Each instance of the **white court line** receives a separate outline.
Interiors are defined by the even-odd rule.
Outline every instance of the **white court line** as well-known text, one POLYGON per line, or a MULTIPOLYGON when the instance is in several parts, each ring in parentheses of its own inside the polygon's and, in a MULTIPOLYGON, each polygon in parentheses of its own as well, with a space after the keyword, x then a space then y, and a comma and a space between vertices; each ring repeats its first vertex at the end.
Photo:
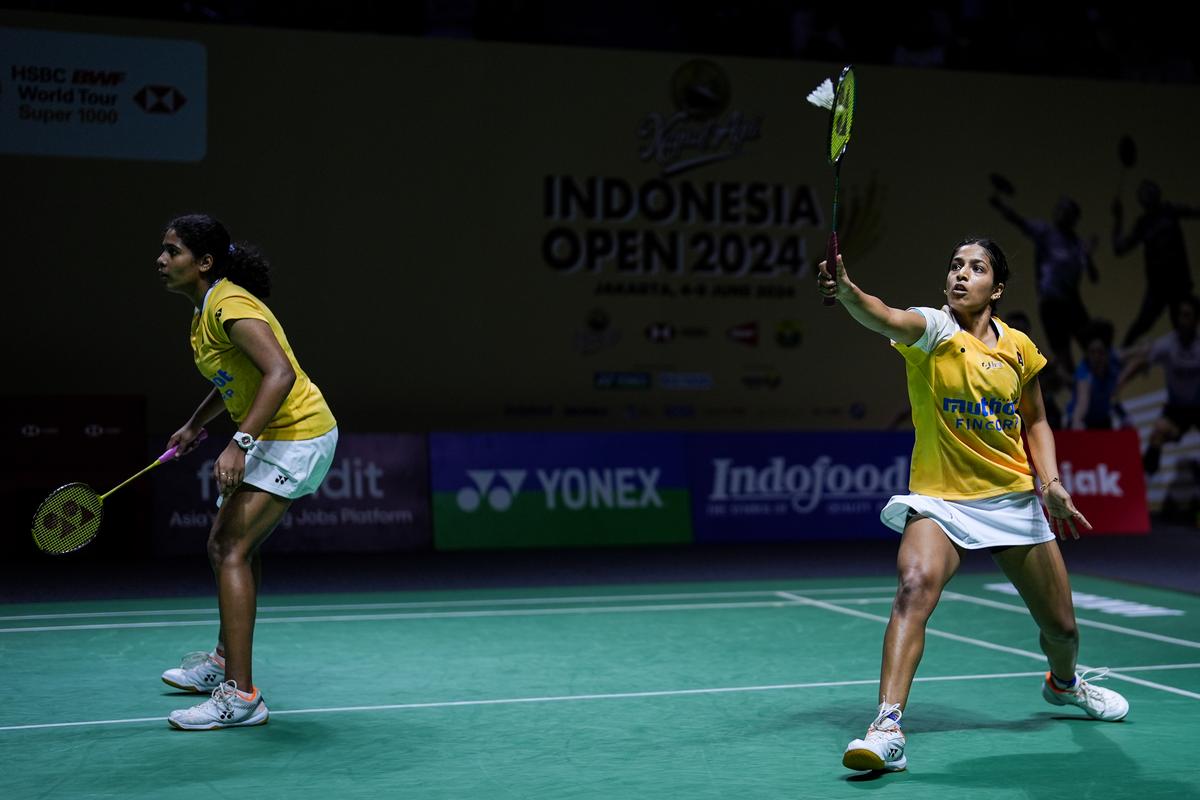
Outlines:
MULTIPOLYGON (((1000 645, 983 640, 958 635, 926 627, 925 634, 974 645, 980 647, 1037 659, 1044 662, 1046 658, 1044 654, 1000 645)), ((814 600, 789 592, 780 591, 780 596, 839 613, 888 624, 889 618, 863 612, 818 600, 814 600)), ((1115 670, 1110 669, 1108 675, 1113 678, 1186 697, 1200 700, 1200 693, 1193 692, 1124 675, 1115 670)), ((1081 662, 1078 667, 1083 670, 1092 669, 1081 662)))
MULTIPOLYGON (((645 612, 795 607, 799 603, 783 600, 724 603, 693 603, 633 606, 598 606, 577 608, 523 609, 375 614, 347 614, 323 616, 258 618, 256 624, 375 621, 390 620, 486 618, 645 612)), ((0 628, 0 634, 39 632, 208 626, 220 624, 218 619, 152 622, 102 623, 70 625, 0 628)))
MULTIPOLYGON (((573 603, 596 603, 620 601, 641 601, 774 596, 777 590, 765 589, 752 591, 703 592, 586 596, 559 596, 539 598, 503 598, 487 599, 344 604, 259 606, 258 613, 302 611, 373 610, 420 608, 554 604, 573 603)), ((60 619, 211 614, 217 610, 213 607, 207 608, 165 609, 56 613, 0 616, 0 621, 14 621, 60 619)), ((882 586, 828 588, 807 590, 808 595, 829 595, 879 591, 895 592, 895 585, 882 586)))
MULTIPOLYGON (((1091 627, 1171 644, 1200 649, 1200 642, 1192 641, 1108 623, 1080 618, 1076 616, 1076 621, 1081 626, 1091 627)), ((998 609, 1030 615, 1026 607, 948 591, 943 593, 943 597, 998 609)))
MULTIPOLYGON (((831 688, 878 684, 878 678, 786 684, 630 692, 470 700, 295 709, 270 712, 272 716, 445 708, 603 700, 612 700, 775 691, 815 688, 831 688)), ((165 717, 141 717, 133 718, 0 726, 0 731, 17 731, 151 722, 162 723, 165 717)), ((913 682, 940 682, 1039 677, 1044 676, 1044 671, 1031 671, 922 677, 915 677, 913 682)), ((1200 668, 1200 663, 1139 666, 1119 668, 1124 672, 1200 668)))

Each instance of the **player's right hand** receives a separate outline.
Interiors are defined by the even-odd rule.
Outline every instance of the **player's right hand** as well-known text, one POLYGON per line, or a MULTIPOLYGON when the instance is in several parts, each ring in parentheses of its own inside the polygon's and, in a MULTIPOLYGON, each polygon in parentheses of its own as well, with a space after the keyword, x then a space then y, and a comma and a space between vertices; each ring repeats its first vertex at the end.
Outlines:
POLYGON ((817 281, 819 293, 824 297, 837 299, 849 291, 850 284, 843 260, 840 254, 836 257, 837 267, 837 276, 836 281, 828 270, 828 261, 821 261, 818 266, 817 281))
POLYGON ((195 449, 199 445, 204 430, 202 426, 197 426, 186 424, 170 436, 167 445, 168 450, 173 447, 177 448, 174 458, 178 459, 195 449))

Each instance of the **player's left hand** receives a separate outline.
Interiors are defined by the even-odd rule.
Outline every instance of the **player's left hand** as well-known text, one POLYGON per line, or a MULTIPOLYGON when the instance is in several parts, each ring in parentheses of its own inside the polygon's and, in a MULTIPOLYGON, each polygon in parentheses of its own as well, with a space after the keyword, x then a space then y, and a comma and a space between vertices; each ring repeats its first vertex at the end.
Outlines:
POLYGON ((1068 530, 1074 539, 1079 539, 1079 530, 1077 526, 1081 525, 1087 530, 1092 530, 1092 526, 1080 511, 1075 507, 1069 494, 1060 481, 1056 480, 1043 488, 1043 498, 1050 516, 1050 523, 1053 530, 1060 539, 1065 540, 1068 530))
POLYGON ((227 496, 233 493, 242 482, 245 471, 245 453, 236 443, 231 441, 215 462, 213 469, 214 477, 218 490, 222 496, 227 496))

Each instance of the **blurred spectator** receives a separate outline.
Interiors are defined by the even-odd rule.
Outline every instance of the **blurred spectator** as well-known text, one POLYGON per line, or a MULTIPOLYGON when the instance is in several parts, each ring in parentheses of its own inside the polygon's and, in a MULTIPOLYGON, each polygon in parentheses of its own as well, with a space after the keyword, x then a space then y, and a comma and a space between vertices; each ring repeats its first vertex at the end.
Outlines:
POLYGON ((1078 203, 1068 197, 1062 197, 1056 204, 1050 221, 1022 217, 998 194, 993 194, 989 201, 1004 217, 1034 243, 1034 263, 1040 316, 1046 336, 1046 344, 1060 367, 1068 376, 1075 370, 1071 345, 1072 337, 1078 340, 1081 347, 1085 346, 1082 336, 1089 323, 1089 316, 1080 296, 1080 282, 1085 271, 1093 283, 1098 280, 1097 270, 1091 257, 1092 244, 1084 244, 1075 229, 1081 214, 1078 203))
POLYGON ((1139 312, 1123 340, 1123 347, 1130 346, 1149 330, 1164 310, 1173 305, 1174 299, 1190 295, 1193 288, 1193 280, 1188 262, 1183 232, 1179 222, 1183 219, 1200 217, 1200 210, 1164 202, 1160 187, 1152 181, 1142 180, 1138 190, 1138 200, 1144 210, 1127 234, 1123 234, 1123 205, 1118 197, 1113 204, 1113 247, 1117 256, 1122 256, 1139 245, 1144 245, 1146 289, 1139 312))
POLYGON ((1143 460, 1146 473, 1151 476, 1158 471, 1163 444, 1178 441, 1191 427, 1200 427, 1200 343, 1197 339, 1197 324, 1200 313, 1200 301, 1193 296, 1185 296, 1173 306, 1171 313, 1174 330, 1154 341, 1147 351, 1135 354, 1121 376, 1119 385, 1123 386, 1132 378, 1147 371, 1150 366, 1156 364, 1163 367, 1166 373, 1167 401, 1160 418, 1155 422, 1143 460))
POLYGON ((1114 328, 1111 322, 1097 319, 1092 321, 1084 331, 1085 353, 1075 372, 1071 398, 1067 408, 1067 416, 1071 429, 1112 429, 1114 413, 1125 423, 1127 417, 1117 398, 1117 389, 1121 372, 1121 365, 1113 348, 1114 328))

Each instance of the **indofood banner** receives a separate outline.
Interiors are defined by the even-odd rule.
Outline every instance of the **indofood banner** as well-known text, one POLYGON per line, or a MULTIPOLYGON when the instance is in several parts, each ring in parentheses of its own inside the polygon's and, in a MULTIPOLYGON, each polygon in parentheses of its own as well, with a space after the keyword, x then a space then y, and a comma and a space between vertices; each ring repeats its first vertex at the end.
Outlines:
MULTIPOLYGON (((162 23, 107 18, 51 17, 1 11, 9 41, 39 42, 38 60, 6 64, 0 88, 5 107, 30 105, 26 143, 69 132, 77 147, 0 154, 0 217, 22 223, 0 241, 0 263, 22 265, 23 292, 56 299, 53 315, 34 304, 14 304, 7 320, 30 343, 8 354, 7 369, 45 392, 145 393, 151 430, 172 430, 203 394, 185 349, 190 304, 163 292, 152 265, 164 220, 184 210, 209 210, 271 255, 276 280, 269 300, 301 362, 348 429, 485 430, 756 430, 883 428, 906 406, 903 362, 882 338, 855 325, 840 308, 821 307, 812 276, 829 231, 833 176, 824 154, 828 115, 804 102, 802 94, 839 70, 839 64, 162 23), (141 68, 165 40, 181 54, 164 76, 188 101, 120 109, 120 119, 77 107, 84 81, 124 78, 122 93, 157 75, 141 68), (169 127, 203 110, 194 164, 164 160, 142 146, 92 153, 81 136, 93 126, 99 143, 125 122, 169 127), (100 342, 87 336, 104 308, 136 306, 139 314, 103 314, 105 340, 140 341, 139 370, 115 370, 100 342), (72 38, 27 34, 56 28, 103 38, 97 59, 80 62, 72 38), (55 253, 104 252, 105 270, 55 253), (68 372, 52 368, 61 352, 81 353, 68 372)), ((1198 88, 863 66, 853 142, 842 165, 839 229, 852 279, 896 306, 939 305, 951 244, 969 234, 988 234, 1004 243, 1013 270, 1000 313, 1027 312, 1035 341, 1048 353, 1039 315, 1033 241, 992 200, 1028 220, 1048 220, 1062 195, 1079 202, 1081 241, 1100 237, 1091 252, 1101 280, 1079 288, 1087 311, 1126 332, 1147 286, 1141 245, 1119 258, 1112 250, 1112 203, 1119 190, 1127 233, 1145 211, 1134 194, 1142 179, 1157 181, 1168 203, 1200 203, 1200 149, 1195 146, 1198 88), (1137 164, 1123 168, 1116 143, 1127 133, 1137 144, 1137 164), (918 100, 954 97, 951 111, 918 100)), ((1200 253, 1200 226, 1183 222, 1179 238, 1200 253)))
MULTIPOLYGON (((364 552, 427 549, 431 544, 426 439, 419 434, 341 434, 333 464, 317 492, 294 502, 263 549, 267 552, 364 552)), ((228 441, 215 436, 189 455, 154 471, 154 549, 161 554, 204 553, 207 536, 217 510, 213 463, 228 441)))
POLYGON ((696 542, 760 541, 879 538, 896 535, 879 522, 879 513, 889 496, 907 492, 913 433, 841 433, 761 433, 691 434, 688 439, 689 482, 692 490, 693 523, 696 542))
POLYGON ((439 549, 675 543, 692 541, 683 435, 670 433, 580 434, 462 434, 436 433, 429 437, 435 541, 439 549))

